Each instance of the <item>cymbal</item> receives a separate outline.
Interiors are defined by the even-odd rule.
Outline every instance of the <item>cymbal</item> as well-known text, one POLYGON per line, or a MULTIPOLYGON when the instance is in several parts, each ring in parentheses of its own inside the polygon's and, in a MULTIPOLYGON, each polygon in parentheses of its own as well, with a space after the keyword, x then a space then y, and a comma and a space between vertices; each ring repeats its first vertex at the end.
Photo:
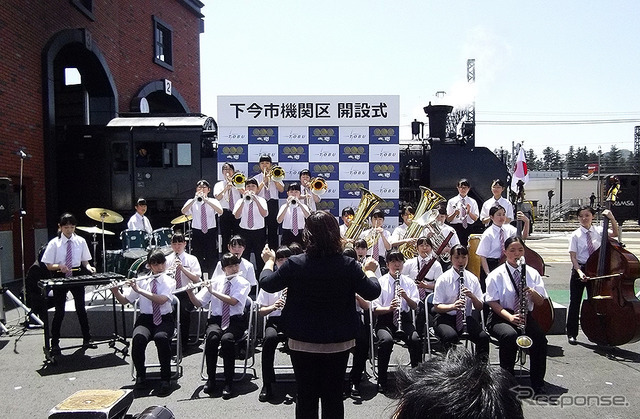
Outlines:
POLYGON ((103 221, 106 223, 118 223, 123 221, 123 217, 121 215, 114 211, 102 208, 91 208, 86 210, 86 215, 90 218, 96 221, 103 221))
POLYGON ((177 224, 186 222, 192 220, 193 216, 191 215, 181 215, 171 220, 171 224, 177 224))
POLYGON ((101 234, 104 232, 105 235, 115 235, 115 233, 108 230, 103 230, 100 228, 95 226, 91 227, 80 226, 76 226, 76 229, 92 234, 101 234))

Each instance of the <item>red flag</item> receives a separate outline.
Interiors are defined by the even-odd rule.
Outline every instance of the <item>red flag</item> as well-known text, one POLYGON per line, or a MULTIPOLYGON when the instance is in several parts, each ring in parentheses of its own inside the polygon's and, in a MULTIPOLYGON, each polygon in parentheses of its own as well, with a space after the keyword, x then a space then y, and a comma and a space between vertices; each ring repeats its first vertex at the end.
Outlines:
POLYGON ((521 146, 519 152, 514 170, 514 172, 512 176, 511 187, 512 190, 517 191, 518 189, 517 182, 522 179, 524 185, 526 185, 529 179, 528 170, 525 157, 524 149, 521 146))

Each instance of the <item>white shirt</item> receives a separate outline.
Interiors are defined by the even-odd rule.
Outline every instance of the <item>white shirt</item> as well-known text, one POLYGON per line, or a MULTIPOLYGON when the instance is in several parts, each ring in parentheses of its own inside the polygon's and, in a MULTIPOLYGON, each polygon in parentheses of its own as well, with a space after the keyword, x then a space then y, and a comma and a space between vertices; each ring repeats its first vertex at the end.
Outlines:
MULTIPOLYGON (((433 304, 451 304, 459 299, 460 287, 459 274, 452 267, 439 277, 436 281, 434 292, 433 304)), ((483 295, 478 278, 472 273, 465 269, 464 272, 464 284, 478 299, 482 301, 483 295)), ((465 312, 465 316, 471 316, 472 305, 470 298, 466 298, 465 312)), ((456 315, 457 310, 452 310, 446 313, 452 315, 456 315)))
POLYGON ((305 203, 308 207, 311 213, 317 210, 317 204, 314 198, 314 196, 318 196, 318 197, 321 201, 321 197, 317 195, 312 194, 311 190, 305 186, 301 186, 302 191, 301 195, 305 195, 305 193, 308 197, 308 198, 304 200, 305 203))
POLYGON ((492 207, 496 205, 496 203, 505 208, 505 212, 506 216, 509 220, 514 220, 514 216, 513 205, 505 198, 501 196, 497 201, 492 197, 484 202, 480 214, 480 219, 482 220, 486 218, 490 217, 489 211, 492 207))
MULTIPOLYGON (((489 274, 487 278, 487 291, 485 297, 485 302, 498 301, 502 307, 513 311, 517 311, 516 300, 517 293, 509 274, 513 275, 514 268, 506 263, 500 265, 489 274)), ((540 275, 537 270, 529 266, 526 266, 526 282, 528 287, 533 289, 545 298, 549 298, 540 275)), ((528 311, 532 311, 534 307, 533 302, 527 296, 528 304, 528 311)))
MULTIPOLYGON (((212 206, 204 202, 206 201, 199 201, 195 198, 191 198, 185 205, 185 206, 189 204, 189 202, 193 202, 193 203, 186 213, 193 216, 192 223, 192 228, 202 230, 202 224, 201 207, 205 205, 206 216, 207 220, 207 224, 208 230, 213 230, 216 226, 216 212, 212 206)), ((216 199, 211 197, 208 197, 205 199, 216 202, 211 202, 215 205, 220 206, 220 203, 216 199)))
MULTIPOLYGON (((153 281, 157 281, 156 295, 163 295, 168 297, 168 301, 160 306, 160 311, 162 315, 168 314, 172 312, 172 304, 173 296, 172 292, 175 290, 175 281, 165 273, 155 278, 151 278, 139 281, 138 283, 138 287, 149 292, 152 292, 153 281)), ((136 292, 131 288, 129 288, 129 292, 125 294, 125 298, 132 303, 136 300, 139 299, 140 312, 144 314, 153 314, 153 302, 149 299, 136 292)))
POLYGON ((341 224, 339 227, 339 229, 341 237, 345 237, 346 232, 348 228, 349 227, 345 224, 341 224))
MULTIPOLYGON (((166 257, 166 261, 165 265, 167 269, 172 268, 174 265, 176 257, 180 257, 179 258, 183 267, 191 273, 201 277, 202 273, 200 264, 196 256, 184 252, 178 256, 174 251, 166 257)), ((181 285, 176 284, 176 286, 181 287, 186 285, 192 282, 184 273, 181 273, 181 277, 182 283, 181 285)))
POLYGON ((457 244, 460 244, 460 242, 456 232, 455 231, 452 227, 446 224, 441 224, 443 225, 439 225, 441 232, 442 237, 446 238, 452 231, 453 234, 448 242, 448 246, 452 248, 454 246, 457 244))
POLYGON ((148 233, 152 233, 153 231, 149 221, 148 217, 147 217, 136 212, 129 220, 127 224, 127 229, 132 230, 140 230, 145 231, 148 233))
POLYGON ((300 233, 303 230, 305 225, 305 216, 303 211, 303 207, 308 213, 310 212, 308 207, 299 200, 298 206, 294 208, 291 205, 283 204, 280 208, 278 215, 282 214, 284 211, 284 216, 283 220, 281 224, 282 228, 290 230, 292 229, 292 222, 294 211, 295 211, 297 215, 298 229, 300 233))
POLYGON ((71 241, 72 251, 72 267, 76 267, 80 266, 82 261, 90 261, 92 258, 85 239, 79 236, 74 233, 69 239, 63 234, 51 240, 48 244, 43 254, 41 261, 46 264, 66 264, 67 242, 71 241))
MULTIPOLYGON (((282 296, 283 290, 278 291, 274 293, 270 293, 265 291, 261 289, 258 294, 256 301, 256 303, 263 307, 267 307, 272 305, 276 303, 282 296)), ((281 310, 274 310, 265 317, 277 317, 281 315, 281 310)))
MULTIPOLYGON (((391 301, 395 298, 395 279, 388 273, 379 278, 379 283, 381 287, 381 293, 379 297, 372 302, 372 308, 381 307, 388 307, 391 305, 391 301)), ((417 303, 420 301, 418 289, 413 280, 407 276, 401 274, 400 279, 400 287, 404 289, 410 299, 417 303)), ((401 311, 407 312, 411 309, 404 298, 400 298, 401 302, 401 311)))
MULTIPOLYGON (((276 182, 271 179, 268 185, 268 189, 270 193, 270 200, 279 200, 279 192, 276 186, 276 182)), ((264 173, 259 173, 253 177, 257 182, 259 186, 262 183, 264 178, 264 173)), ((266 199, 265 197, 267 186, 264 186, 258 193, 259 196, 266 199)), ((277 182, 281 184, 283 182, 277 182)))
POLYGON ((401 240, 405 237, 408 227, 408 225, 404 223, 402 223, 394 229, 391 235, 390 240, 391 243, 397 242, 401 240))
MULTIPOLYGON (((251 286, 255 286, 258 285, 255 274, 255 269, 252 263, 242 257, 240 263, 239 273, 244 279, 248 281, 251 286)), ((212 278, 225 275, 223 269, 222 271, 221 262, 219 261, 216 266, 212 278)))
MULTIPOLYGON (((378 239, 379 256, 385 257, 387 250, 383 241, 382 236, 383 236, 389 241, 391 235, 388 230, 383 230, 378 239)), ((371 234, 372 238, 374 234, 378 234, 371 231, 374 229, 367 229, 361 233, 360 238, 365 239, 371 234)), ((374 244, 376 243, 372 243, 372 246, 368 250, 368 255, 372 255, 374 244)))
POLYGON ((268 213, 267 201, 261 196, 256 196, 254 200, 250 201, 253 203, 253 227, 251 228, 248 227, 248 216, 249 212, 250 202, 247 202, 243 199, 239 200, 235 205, 233 213, 235 214, 239 207, 242 205, 241 215, 239 227, 244 229, 251 230, 258 230, 264 228, 265 224, 264 217, 260 214, 259 210, 259 206, 268 213))
MULTIPOLYGON (((435 256, 432 254, 423 259, 420 255, 405 262, 403 267, 402 274, 407 276, 415 280, 417 277, 421 267, 424 266, 423 263, 428 263, 431 257, 435 256)), ((428 281, 433 281, 437 279, 443 272, 441 264, 436 260, 430 268, 426 275, 424 279, 428 281)))
POLYGON ((504 243, 508 238, 516 236, 517 230, 515 227, 509 224, 504 224, 500 227, 493 224, 485 230, 482 235, 476 253, 478 255, 487 258, 500 258, 502 255, 502 251, 504 248, 504 243), (502 243, 500 240, 500 230, 504 231, 504 237, 502 243))
MULTIPOLYGON (((196 298, 200 301, 203 306, 210 303, 209 310, 210 316, 222 316, 222 310, 223 302, 212 294, 209 289, 214 290, 224 295, 227 280, 223 276, 217 276, 210 286, 201 290, 196 294, 196 298)), ((228 295, 238 300, 237 304, 230 307, 230 316, 239 315, 243 314, 247 297, 250 290, 250 285, 245 279, 238 275, 230 279, 231 284, 231 288, 228 295)))
MULTIPOLYGON (((585 265, 590 255, 589 254, 587 244, 587 239, 586 232, 588 230, 581 226, 572 233, 569 239, 569 252, 575 252, 579 264, 585 265)), ((599 249, 603 232, 602 226, 597 227, 592 225, 589 230, 594 251, 599 249)))
POLYGON ((452 215, 456 210, 460 210, 459 211, 458 215, 450 221, 450 224, 462 224, 462 213, 461 208, 463 199, 465 200, 465 204, 470 204, 470 210, 468 215, 467 213, 467 224, 470 225, 475 222, 474 221, 469 214, 473 214, 479 217, 479 211, 477 203, 474 199, 468 196, 464 197, 458 194, 458 195, 450 199, 447 204, 447 212, 448 216, 452 215))
MULTIPOLYGON (((224 193, 222 197, 219 201, 223 209, 232 211, 234 209, 229 205, 230 203, 229 198, 232 193, 234 201, 234 207, 236 202, 237 202, 241 199, 241 195, 239 190, 235 187, 231 187, 228 191, 224 193)), ((213 193, 214 197, 219 195, 223 191, 226 186, 226 180, 218 181, 214 186, 213 193)))

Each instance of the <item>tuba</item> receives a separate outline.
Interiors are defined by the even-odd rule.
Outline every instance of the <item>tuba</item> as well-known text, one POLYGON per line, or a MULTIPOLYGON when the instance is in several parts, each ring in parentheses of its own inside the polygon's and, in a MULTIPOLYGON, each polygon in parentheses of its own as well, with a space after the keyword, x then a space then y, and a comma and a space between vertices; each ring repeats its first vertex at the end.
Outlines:
POLYGON ((274 166, 271 170, 270 175, 271 173, 271 179, 277 182, 278 182, 282 181, 285 177, 285 170, 280 166, 274 166))
POLYGON ((311 193, 315 195, 322 195, 327 192, 328 188, 327 181, 323 178, 318 176, 312 179, 309 184, 311 193))
MULTIPOLYGON (((415 212, 414 218, 412 222, 408 227, 403 239, 413 238, 417 238, 421 235, 423 228, 426 224, 425 219, 420 224, 420 220, 425 213, 434 209, 436 205, 447 200, 443 196, 432 190, 421 185, 420 188, 422 195, 415 212)), ((414 244, 406 243, 400 246, 398 250, 404 255, 405 259, 409 259, 415 257, 417 253, 417 250, 414 244)), ((433 221, 437 218, 437 212, 432 212, 429 214, 435 214, 433 221)), ((443 239, 442 234, 439 234, 441 243, 443 239)), ((434 240, 434 247, 437 248, 437 247, 434 240)))
POLYGON ((355 212, 355 215, 351 223, 345 233, 345 238, 349 240, 357 239, 367 226, 366 221, 369 216, 378 204, 385 201, 365 188, 361 187, 362 197, 360 202, 355 212))

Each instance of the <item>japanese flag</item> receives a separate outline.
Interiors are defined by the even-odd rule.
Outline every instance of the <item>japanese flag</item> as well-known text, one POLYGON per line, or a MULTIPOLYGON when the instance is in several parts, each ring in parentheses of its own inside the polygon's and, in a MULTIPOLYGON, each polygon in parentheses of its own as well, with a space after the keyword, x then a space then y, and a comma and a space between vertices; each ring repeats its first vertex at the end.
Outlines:
POLYGON ((518 187, 517 185, 519 180, 522 180, 524 185, 526 185, 529 179, 529 176, 526 162, 524 149, 521 146, 520 148, 513 174, 512 176, 511 187, 512 190, 517 191, 518 187))

